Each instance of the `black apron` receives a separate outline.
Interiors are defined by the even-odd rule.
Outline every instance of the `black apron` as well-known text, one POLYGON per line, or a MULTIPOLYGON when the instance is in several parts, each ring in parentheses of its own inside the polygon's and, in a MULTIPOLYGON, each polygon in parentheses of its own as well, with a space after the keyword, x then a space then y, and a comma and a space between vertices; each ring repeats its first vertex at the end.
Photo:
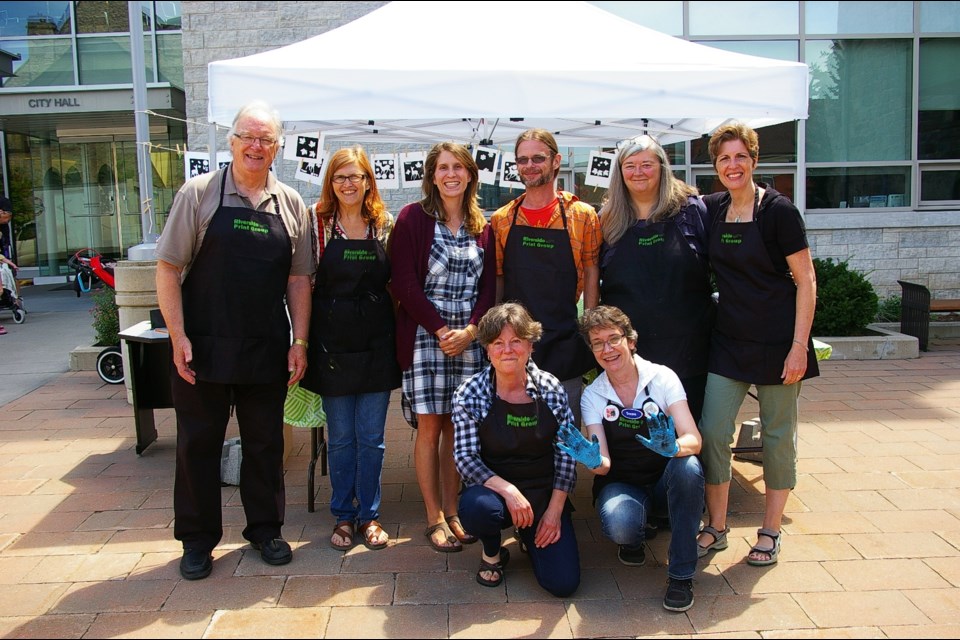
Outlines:
POLYGON ((491 409, 479 427, 480 453, 482 461, 495 473, 517 487, 532 506, 535 522, 539 521, 549 504, 552 495, 554 482, 554 443, 558 429, 558 420, 542 400, 521 404, 512 404, 495 397, 491 409))
MULTIPOLYGON (((595 501, 603 487, 614 482, 621 482, 636 486, 647 486, 656 483, 663 474, 669 459, 654 452, 636 439, 635 435, 641 435, 646 438, 650 437, 648 424, 643 409, 648 403, 656 404, 649 395, 648 387, 644 387, 645 400, 640 403, 640 408, 626 408, 614 401, 608 400, 603 414, 602 423, 611 459, 611 466, 608 474, 595 476, 592 492, 595 501)), ((663 410, 657 404, 657 411, 663 410)))
POLYGON ((595 361, 585 342, 579 335, 576 294, 578 275, 571 248, 562 196, 558 193, 558 202, 564 229, 546 229, 516 224, 521 198, 514 204, 513 219, 505 244, 503 262, 504 283, 503 301, 516 301, 524 305, 532 317, 543 325, 543 338, 534 346, 533 359, 536 364, 562 381, 573 379, 595 367, 595 361))
MULTIPOLYGON (((312 300, 312 309, 307 372, 300 385, 319 394, 333 396, 389 391, 400 385, 400 371, 396 360, 394 336, 395 326, 392 301, 386 289, 390 276, 390 263, 383 245, 369 233, 365 240, 352 240, 343 238, 334 233, 326 244, 318 266, 312 300)), ((335 215, 333 227, 337 227, 335 215)))
POLYGON ((231 169, 230 165, 223 170, 218 207, 208 226, 199 251, 182 285, 182 298, 185 333, 191 342, 193 351, 192 366, 199 381, 227 384, 258 384, 288 380, 287 355, 290 345, 290 327, 284 302, 292 261, 291 241, 279 213, 279 200, 272 195, 274 212, 261 212, 245 207, 229 207, 223 205, 226 176, 231 169))
MULTIPOLYGON (((725 222, 726 210, 719 212, 710 237, 710 260, 716 276, 719 293, 719 304, 716 327, 712 337, 709 371, 738 381, 768 385, 782 384, 781 376, 786 358, 792 346, 796 316, 796 286, 789 274, 777 272, 769 256, 757 222, 760 211, 755 208, 754 221, 743 223, 725 222)), ((807 368, 803 379, 818 376, 818 369, 812 339, 808 339, 807 368)))
POLYGON ((646 360, 667 366, 681 378, 706 375, 710 337, 715 317, 715 304, 712 299, 708 267, 698 259, 674 221, 667 220, 651 224, 638 223, 629 228, 617 244, 612 258, 601 274, 600 304, 615 306, 624 311, 639 334, 637 341, 637 353, 646 360))

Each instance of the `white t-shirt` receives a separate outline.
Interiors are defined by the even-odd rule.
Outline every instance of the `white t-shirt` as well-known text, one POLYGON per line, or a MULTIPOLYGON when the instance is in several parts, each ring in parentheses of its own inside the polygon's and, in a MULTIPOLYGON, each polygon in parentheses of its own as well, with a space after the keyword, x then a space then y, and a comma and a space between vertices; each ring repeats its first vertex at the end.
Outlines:
MULTIPOLYGON (((638 405, 643 403, 649 395, 665 413, 670 404, 686 399, 686 395, 678 376, 668 367, 650 362, 634 354, 633 359, 639 373, 638 386, 633 400, 627 408, 643 408, 638 405)), ((607 373, 603 372, 588 386, 584 389, 581 400, 582 425, 586 426, 602 424, 604 411, 610 401, 623 404, 616 393, 608 378, 607 373)))

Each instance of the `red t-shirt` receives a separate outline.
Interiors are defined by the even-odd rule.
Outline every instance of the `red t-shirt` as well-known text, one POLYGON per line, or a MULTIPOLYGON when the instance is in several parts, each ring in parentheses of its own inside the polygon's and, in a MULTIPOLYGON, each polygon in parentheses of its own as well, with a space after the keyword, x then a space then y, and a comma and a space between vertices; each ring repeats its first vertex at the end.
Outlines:
POLYGON ((536 209, 531 209, 521 206, 522 211, 527 221, 531 226, 538 227, 546 227, 556 210, 558 201, 555 197, 549 204, 544 207, 536 209))

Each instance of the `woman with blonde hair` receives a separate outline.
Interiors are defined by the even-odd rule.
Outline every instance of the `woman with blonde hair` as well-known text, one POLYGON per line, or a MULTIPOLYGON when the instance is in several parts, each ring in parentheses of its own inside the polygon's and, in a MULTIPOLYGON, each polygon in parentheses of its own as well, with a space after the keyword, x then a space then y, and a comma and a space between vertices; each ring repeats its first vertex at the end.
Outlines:
POLYGON ((398 362, 403 373, 402 386, 405 414, 417 431, 414 454, 418 482, 423 495, 427 521, 425 535, 432 547, 439 552, 461 552, 463 544, 477 541, 464 530, 457 512, 460 481, 453 458, 452 396, 460 384, 484 366, 483 350, 476 341, 478 321, 494 302, 496 283, 495 249, 491 230, 477 202, 478 168, 468 148, 453 142, 435 144, 426 157, 423 185, 424 198, 401 209, 391 240, 390 253, 394 268, 390 289, 398 305, 396 342, 398 362))
POLYGON ((379 194, 370 161, 361 146, 337 150, 330 159, 319 202, 315 206, 316 261, 317 265, 313 294, 307 371, 301 386, 322 395, 328 422, 327 450, 332 493, 330 509, 337 521, 329 545, 338 550, 350 549, 358 531, 368 549, 383 549, 390 538, 379 523, 385 423, 391 389, 399 387, 399 372, 394 351, 395 319, 387 285, 392 273, 385 246, 394 223, 379 194))

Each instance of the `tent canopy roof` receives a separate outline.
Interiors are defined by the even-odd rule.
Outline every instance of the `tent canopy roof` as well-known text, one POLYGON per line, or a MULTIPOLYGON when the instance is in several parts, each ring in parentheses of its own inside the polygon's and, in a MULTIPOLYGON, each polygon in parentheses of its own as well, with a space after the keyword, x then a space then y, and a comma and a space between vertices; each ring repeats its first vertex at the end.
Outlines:
POLYGON ((697 137, 734 118, 758 127, 807 117, 808 70, 806 65, 724 51, 675 38, 630 22, 584 2, 392 2, 360 18, 319 36, 259 54, 209 63, 209 121, 228 124, 242 105, 257 97, 269 101, 294 130, 323 129, 328 138, 390 142, 434 142, 445 139, 496 144, 513 142, 518 132, 536 126, 555 132, 563 146, 596 146, 648 131, 665 143, 697 137))

